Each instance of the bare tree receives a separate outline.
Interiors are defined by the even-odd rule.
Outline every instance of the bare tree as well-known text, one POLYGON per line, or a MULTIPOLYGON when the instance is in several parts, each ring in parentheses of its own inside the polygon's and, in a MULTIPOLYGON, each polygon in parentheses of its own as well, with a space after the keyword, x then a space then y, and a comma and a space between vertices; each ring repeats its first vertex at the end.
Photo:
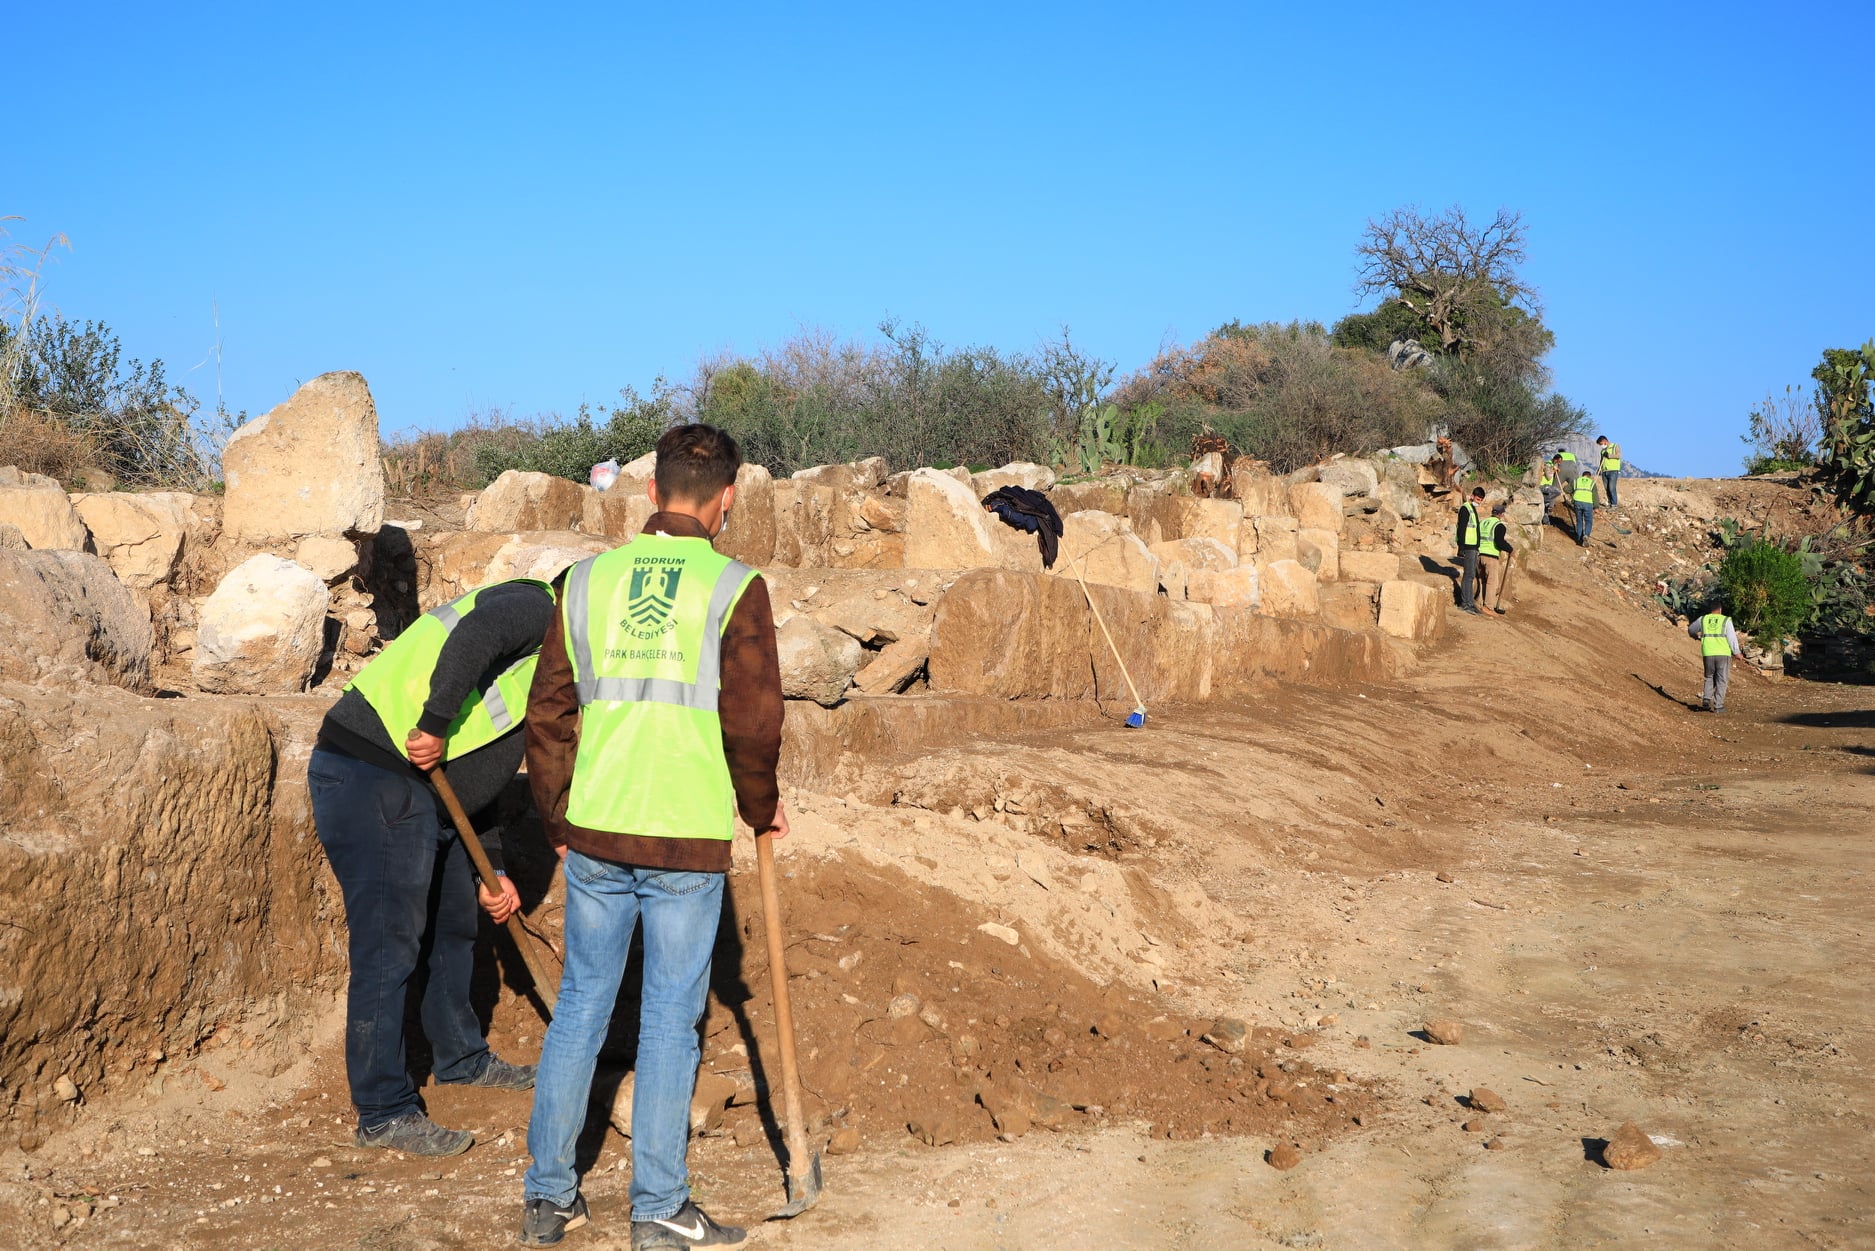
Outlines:
POLYGON ((1440 350, 1466 358, 1507 348, 1516 356, 1534 360, 1548 344, 1541 342, 1538 294, 1517 272, 1526 257, 1522 214, 1500 209, 1487 225, 1475 227, 1457 205, 1431 218, 1410 206, 1369 222, 1357 252, 1360 259, 1357 292, 1398 299, 1438 335, 1440 350))

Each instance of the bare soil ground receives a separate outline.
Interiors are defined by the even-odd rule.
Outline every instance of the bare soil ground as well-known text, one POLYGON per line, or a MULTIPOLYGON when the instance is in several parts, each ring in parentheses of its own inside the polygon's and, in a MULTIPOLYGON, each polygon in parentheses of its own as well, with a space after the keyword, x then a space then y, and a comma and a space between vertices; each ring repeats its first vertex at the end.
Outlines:
MULTIPOLYGON (((754 1229, 750 1244, 777 1248, 1875 1246, 1869 986, 1875 939, 1866 850, 1875 690, 1737 675, 1726 717, 1696 714, 1697 650, 1598 569, 1619 547, 1579 551, 1553 532, 1514 588, 1509 618, 1463 618, 1412 675, 1388 687, 1270 690, 1252 705, 1154 709, 1144 732, 1101 721, 848 764, 795 797, 796 834, 785 846, 793 982, 814 1119, 858 1131, 857 1153, 828 1157, 826 1197, 799 1221, 754 1229), (1605 1169, 1599 1142, 1631 1119, 1666 1149, 1639 1173, 1605 1169), (984 1105, 1013 1089, 1035 1117, 1005 1141, 984 1105), (1221 1017, 1249 1023, 1245 1052, 1212 1046, 1221 1017), (1461 1045, 1433 1046, 1420 1031, 1435 1018, 1464 1023, 1461 1045), (1279 1171, 1264 1156, 1281 1143, 1300 1147, 1301 1164, 1279 1171), (1487 1114, 1467 1105, 1480 1086, 1508 1105, 1487 1114)), ((478 1130, 473 1151, 442 1163, 352 1149, 334 1016, 281 1072, 277 1044, 236 1030, 123 1105, 91 1109, 35 1152, 0 1155, 21 1245, 453 1248, 510 1245, 518 1220, 527 1097, 428 1086, 437 1119, 478 1130)), ((758 919, 741 873, 706 1036, 706 1064, 742 1083, 736 1106, 691 1151, 698 1198, 723 1218, 755 1220, 782 1200, 764 1062, 773 1053, 758 919)), ((565 1246, 626 1246, 629 1145, 609 1131, 591 1143, 593 1224, 565 1246)), ((489 988, 497 1049, 523 1060, 538 1051, 539 1021, 525 1002, 489 988)))

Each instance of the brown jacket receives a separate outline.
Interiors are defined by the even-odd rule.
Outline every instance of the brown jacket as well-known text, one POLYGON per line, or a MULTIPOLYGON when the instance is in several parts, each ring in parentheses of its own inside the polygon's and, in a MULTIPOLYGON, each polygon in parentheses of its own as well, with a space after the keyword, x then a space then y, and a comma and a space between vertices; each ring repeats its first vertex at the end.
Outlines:
MULTIPOLYGON (((552 844, 612 862, 647 868, 707 872, 727 872, 731 861, 730 841, 712 838, 662 838, 593 830, 569 823, 565 817, 579 739, 580 708, 564 637, 563 614, 556 613, 543 641, 530 694, 524 732, 530 789, 552 844)), ((779 801, 777 773, 783 714, 775 629, 765 580, 757 576, 740 598, 726 625, 722 641, 720 716, 724 749, 740 815, 754 830, 772 826, 779 801)), ((646 523, 643 533, 661 532, 680 537, 709 537, 699 522, 683 515, 657 511, 646 523)))

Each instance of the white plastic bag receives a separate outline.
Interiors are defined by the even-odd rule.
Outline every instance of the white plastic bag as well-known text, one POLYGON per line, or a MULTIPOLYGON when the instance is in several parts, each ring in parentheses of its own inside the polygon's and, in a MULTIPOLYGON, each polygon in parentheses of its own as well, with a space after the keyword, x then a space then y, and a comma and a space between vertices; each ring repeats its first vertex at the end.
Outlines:
POLYGON ((614 458, 592 466, 589 475, 590 484, 595 490, 606 491, 611 487, 619 476, 620 464, 614 458))

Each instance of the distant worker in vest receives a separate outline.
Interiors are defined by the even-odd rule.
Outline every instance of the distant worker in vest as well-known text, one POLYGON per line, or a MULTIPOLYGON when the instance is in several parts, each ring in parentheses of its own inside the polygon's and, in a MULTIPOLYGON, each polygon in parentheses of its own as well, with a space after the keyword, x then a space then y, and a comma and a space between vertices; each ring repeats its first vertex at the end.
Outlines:
POLYGON ((548 630, 530 700, 526 729, 528 770, 535 803, 566 868, 565 963, 556 1012, 545 1038, 530 1127, 521 1242, 549 1245, 589 1219, 575 1170, 575 1144, 586 1121, 595 1062, 612 1016, 634 931, 642 923, 644 966, 631 1127, 631 1248, 725 1246, 742 1241, 744 1230, 717 1224, 690 1198, 687 1168, 689 1110, 699 1063, 699 1037, 737 813, 756 832, 789 833, 776 778, 784 710, 775 631, 766 583, 758 572, 713 551, 733 509, 741 452, 731 436, 705 424, 674 427, 660 438, 650 497, 657 510, 632 542, 577 564, 565 575, 561 612, 548 630))
POLYGON ((1622 468, 1621 451, 1619 445, 1611 443, 1607 436, 1603 435, 1596 439, 1599 461, 1598 466, 1608 507, 1618 508, 1618 481, 1622 468))
POLYGON ((1713 713, 1723 713, 1729 681, 1729 674, 1732 658, 1742 656, 1733 620, 1723 613, 1714 611, 1693 619, 1688 626, 1688 635, 1700 641, 1703 666, 1702 708, 1713 713))
POLYGON ((354 677, 324 719, 307 771, 315 828, 342 891, 348 928, 349 972, 345 1052, 348 1082, 358 1121, 356 1144, 428 1156, 453 1156, 473 1144, 472 1133, 440 1127, 429 1118, 409 1073, 405 1037, 406 998, 421 966, 427 974, 419 1015, 437 1081, 518 1091, 532 1088, 535 1068, 508 1063, 492 1053, 470 999, 478 902, 499 925, 519 908, 519 895, 503 873, 498 896, 478 884, 459 834, 446 823, 425 772, 442 763, 494 866, 502 865, 500 835, 492 807, 523 761, 523 710, 542 639, 555 613, 551 589, 546 583, 520 579, 480 588, 421 616, 354 677))
POLYGON ((1476 595, 1479 566, 1479 549, 1485 492, 1482 487, 1473 487, 1470 498, 1461 504, 1458 510, 1455 542, 1462 573, 1458 591, 1459 609, 1476 615, 1481 615, 1476 602, 1476 595))
POLYGON ((1586 546, 1592 533, 1596 500, 1596 488, 1594 476, 1583 466, 1573 480, 1572 497, 1575 519, 1575 536, 1578 546, 1586 546))
POLYGON ((1500 605, 1514 549, 1509 539, 1508 525, 1503 519, 1507 510, 1506 503, 1500 502, 1492 506, 1491 515, 1481 523, 1478 548, 1482 606, 1486 611, 1504 616, 1507 610, 1500 605))
POLYGON ((1548 461, 1539 461, 1539 485, 1542 493, 1545 522, 1551 513, 1555 502, 1562 495, 1560 458, 1556 457, 1548 461))

